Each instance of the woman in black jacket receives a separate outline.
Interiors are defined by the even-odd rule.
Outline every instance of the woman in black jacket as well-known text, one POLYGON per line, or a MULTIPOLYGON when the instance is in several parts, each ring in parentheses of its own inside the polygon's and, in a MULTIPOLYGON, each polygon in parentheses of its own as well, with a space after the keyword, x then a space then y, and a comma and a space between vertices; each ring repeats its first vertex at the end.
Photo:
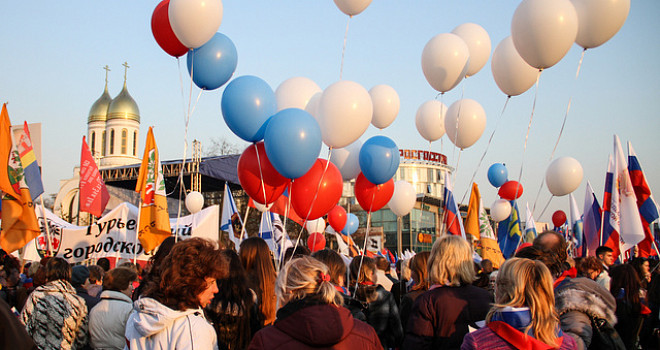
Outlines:
POLYGON ((364 256, 358 256, 353 258, 349 266, 351 283, 351 291, 355 291, 355 299, 363 303, 364 307, 364 312, 367 318, 367 323, 373 327, 378 335, 382 344, 385 349, 398 347, 403 339, 403 329, 401 325, 398 308, 392 294, 379 285, 374 284, 375 276, 376 264, 374 259, 364 256))

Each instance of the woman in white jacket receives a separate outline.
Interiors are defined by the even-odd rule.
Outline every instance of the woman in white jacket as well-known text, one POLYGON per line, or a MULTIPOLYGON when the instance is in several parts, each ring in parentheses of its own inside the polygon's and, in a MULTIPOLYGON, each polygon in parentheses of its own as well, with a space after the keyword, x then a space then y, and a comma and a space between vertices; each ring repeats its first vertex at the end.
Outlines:
POLYGON ((154 267, 161 270, 158 277, 150 281, 145 287, 143 296, 134 303, 134 309, 128 320, 125 333, 126 341, 126 349, 134 350, 165 349, 217 349, 217 342, 215 330, 206 320, 202 309, 207 306, 218 291, 215 279, 224 277, 227 272, 225 259, 212 241, 199 238, 192 238, 176 244, 160 266, 154 267))
POLYGON ((137 273, 132 269, 125 267, 118 267, 107 272, 103 280, 103 290, 100 296, 100 300, 90 312, 89 321, 89 327, 91 346, 95 349, 123 349, 126 344, 124 335, 127 321, 130 314, 133 309, 133 303, 131 297, 133 290, 133 282, 137 280, 137 273))

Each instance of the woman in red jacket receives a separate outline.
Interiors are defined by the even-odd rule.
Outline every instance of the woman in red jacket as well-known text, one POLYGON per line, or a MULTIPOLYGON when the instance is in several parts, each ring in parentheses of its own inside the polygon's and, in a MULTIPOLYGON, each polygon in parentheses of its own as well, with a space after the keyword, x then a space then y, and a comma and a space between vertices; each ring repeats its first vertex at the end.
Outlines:
POLYGON ((363 322, 353 319, 349 310, 341 306, 342 298, 340 294, 331 283, 327 266, 315 259, 307 256, 303 256, 289 261, 282 269, 277 279, 276 293, 282 307, 277 311, 277 316, 274 324, 257 332, 250 345, 249 349, 316 349, 320 348, 339 349, 383 349, 373 328, 363 322))
POLYGON ((559 326, 559 320, 555 307, 553 287, 553 279, 548 268, 542 262, 521 258, 512 258, 503 264, 497 277, 495 292, 496 296, 496 302, 489 312, 486 318, 487 326, 465 336, 461 349, 465 350, 488 349, 530 349, 534 350, 557 349, 577 349, 577 345, 572 337, 563 335, 559 326))

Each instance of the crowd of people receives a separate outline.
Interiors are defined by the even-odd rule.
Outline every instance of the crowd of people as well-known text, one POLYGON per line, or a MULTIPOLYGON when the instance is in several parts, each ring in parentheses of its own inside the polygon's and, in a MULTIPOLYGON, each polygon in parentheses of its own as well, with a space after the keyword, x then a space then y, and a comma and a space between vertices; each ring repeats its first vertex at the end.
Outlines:
POLYGON ((551 231, 540 234, 530 246, 523 247, 496 269, 488 259, 475 263, 472 245, 459 236, 444 236, 435 242, 430 252, 422 252, 393 264, 383 257, 357 256, 349 259, 328 248, 312 253, 304 247, 290 248, 282 262, 275 262, 267 243, 257 236, 244 240, 237 251, 220 247, 217 242, 196 238, 176 242, 170 237, 161 244, 144 269, 128 261, 111 269, 108 259, 99 259, 95 265, 71 265, 59 256, 25 264, 0 250, 0 348, 19 349, 323 349, 658 349, 659 344, 660 274, 656 272, 657 260, 638 258, 625 263, 615 262, 612 249, 600 246, 593 257, 573 258, 568 255, 566 242, 560 234, 551 231))

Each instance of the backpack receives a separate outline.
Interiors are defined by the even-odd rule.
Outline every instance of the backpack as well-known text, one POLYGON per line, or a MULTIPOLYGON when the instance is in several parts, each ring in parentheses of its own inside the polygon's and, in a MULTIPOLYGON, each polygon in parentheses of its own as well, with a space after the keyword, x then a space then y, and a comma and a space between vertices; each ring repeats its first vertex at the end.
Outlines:
POLYGON ((588 349, 594 349, 603 350, 607 349, 618 350, 625 350, 626 348, 620 336, 614 327, 605 319, 594 316, 590 316, 592 329, 592 338, 588 349))

